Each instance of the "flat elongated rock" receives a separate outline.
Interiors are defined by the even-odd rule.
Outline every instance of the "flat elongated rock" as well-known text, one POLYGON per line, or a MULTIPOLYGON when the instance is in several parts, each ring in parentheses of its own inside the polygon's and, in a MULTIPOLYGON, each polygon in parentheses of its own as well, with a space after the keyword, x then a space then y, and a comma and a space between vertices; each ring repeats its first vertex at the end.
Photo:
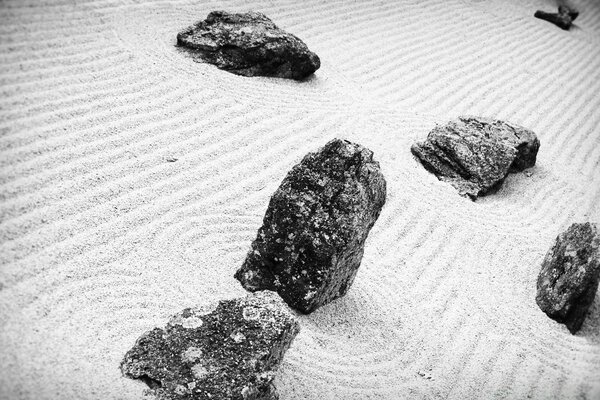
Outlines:
POLYGON ((534 17, 550 22, 554 24, 564 30, 569 30, 572 25, 572 18, 566 13, 550 13, 539 10, 534 13, 534 17))
POLYGON ((600 233, 597 225, 589 223, 577 223, 571 225, 567 230, 558 236, 555 243, 545 256, 537 283, 537 292, 536 301, 541 310, 545 312, 549 317, 567 326, 571 333, 576 333, 583 323, 596 294, 600 278, 600 233))
POLYGON ((564 30, 568 30, 572 27, 572 22, 578 17, 579 13, 577 10, 565 4, 563 4, 558 7, 558 13, 550 13, 539 10, 535 12, 534 17, 553 23, 559 27, 564 30))
POLYGON ((286 351, 299 330, 299 325, 280 298, 273 292, 265 291, 253 294, 244 298, 222 301, 218 305, 204 309, 186 309, 173 317, 165 328, 156 328, 142 335, 132 349, 127 352, 121 365, 124 376, 145 381, 152 388, 158 400, 277 400, 278 396, 273 384, 274 375, 286 351))
POLYGON ((305 78, 315 72, 320 66, 319 57, 314 53, 297 37, 280 29, 267 17, 263 14, 258 12, 238 13, 230 13, 223 11, 213 11, 207 17, 205 21, 201 21, 181 32, 177 36, 178 45, 187 48, 204 60, 215 65, 220 68, 239 75, 250 76, 265 76, 287 78, 299 80, 305 78))
POLYGON ((467 195, 473 199, 491 191, 501 184, 509 172, 518 172, 535 165, 537 153, 540 144, 535 134, 530 130, 502 121, 477 117, 459 117, 458 121, 450 121, 447 125, 434 127, 424 142, 415 143, 411 148, 412 153, 418 158, 425 168, 436 175, 440 180, 450 183, 463 195, 467 195))
POLYGON ((344 140, 334 139, 317 152, 310 153, 289 172, 271 199, 261 227, 242 267, 234 275, 248 291, 268 289, 277 291, 290 306, 307 313, 345 294, 351 286, 361 262, 365 241, 385 202, 386 194, 386 182, 371 151, 359 145, 344 140))

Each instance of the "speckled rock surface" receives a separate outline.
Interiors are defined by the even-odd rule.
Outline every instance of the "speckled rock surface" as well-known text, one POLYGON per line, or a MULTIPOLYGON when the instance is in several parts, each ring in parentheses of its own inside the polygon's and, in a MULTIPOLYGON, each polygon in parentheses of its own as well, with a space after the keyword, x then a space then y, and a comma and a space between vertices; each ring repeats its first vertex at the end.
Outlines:
POLYGON ((222 11, 213 11, 207 17, 205 21, 201 21, 181 32, 177 36, 178 45, 188 49, 205 61, 213 64, 220 68, 239 75, 250 76, 265 76, 287 78, 299 80, 305 78, 315 72, 320 66, 320 59, 297 37, 280 29, 264 14, 257 12, 239 13, 235 14, 222 11))
POLYGON ((386 194, 386 184, 378 163, 373 160, 373 153, 365 147, 344 140, 334 139, 317 152, 310 153, 289 172, 271 199, 261 227, 244 264, 234 275, 248 291, 268 289, 277 291, 289 305, 305 313, 309 313, 319 307, 345 294, 352 284, 362 259, 365 241, 385 202, 386 194))
POLYGON ((568 30, 572 27, 572 22, 578 17, 579 13, 576 9, 566 5, 560 5, 558 9, 558 13, 550 13, 539 10, 535 12, 534 17, 553 23, 559 27, 564 30, 568 30))
POLYGON ((286 351, 299 330, 299 325, 278 295, 273 292, 263 291, 238 299, 222 301, 213 307, 186 309, 173 317, 164 328, 155 328, 140 337, 133 348, 126 353, 120 369, 126 377, 145 381, 159 400, 205 400, 270 400, 279 399, 273 384, 274 375, 286 351))
POLYGON ((434 127, 424 142, 415 143, 411 148, 412 153, 418 158, 425 168, 436 175, 440 180, 452 184, 460 193, 474 199, 497 188, 509 172, 518 172, 535 165, 537 153, 540 144, 534 132, 503 121, 477 117, 459 117, 458 121, 450 121, 447 125, 434 127))
POLYGON ((600 278, 600 235, 598 225, 589 223, 577 223, 571 225, 567 230, 558 236, 555 243, 545 256, 537 283, 537 292, 536 301, 541 310, 545 312, 549 317, 567 326, 571 333, 576 333, 583 323, 596 294, 600 278))

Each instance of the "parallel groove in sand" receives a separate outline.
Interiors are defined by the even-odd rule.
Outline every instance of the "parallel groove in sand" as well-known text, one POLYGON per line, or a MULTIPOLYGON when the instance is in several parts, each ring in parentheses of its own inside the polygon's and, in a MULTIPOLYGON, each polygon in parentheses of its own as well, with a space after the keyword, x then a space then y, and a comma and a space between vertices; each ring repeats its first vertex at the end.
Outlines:
MULTIPOLYGON (((0 397, 16 389, 21 377, 31 384, 23 393, 50 393, 68 378, 39 379, 21 365, 40 355, 22 343, 41 343, 35 329, 52 330, 80 355, 111 370, 107 398, 138 398, 141 386, 119 378, 112 370, 135 338, 182 307, 244 293, 231 276, 243 259, 261 221, 269 197, 287 170, 305 154, 337 135, 371 146, 388 179, 388 202, 368 241, 363 263, 350 294, 309 316, 300 316, 303 329, 287 356, 277 380, 283 398, 412 398, 525 397, 542 398, 596 393, 574 375, 600 373, 600 340, 571 335, 537 311, 532 299, 539 262, 558 231, 573 220, 588 215, 599 217, 599 99, 589 93, 597 92, 600 51, 588 29, 599 31, 600 8, 589 3, 577 22, 583 28, 566 34, 531 18, 519 2, 476 4, 468 1, 387 3, 375 6, 369 2, 255 3, 276 22, 305 40, 320 55, 324 65, 315 78, 303 84, 233 76, 211 66, 193 63, 173 48, 173 34, 215 8, 248 9, 246 2, 211 3, 157 1, 136 5, 131 1, 90 1, 74 9, 69 1, 28 8, 19 1, 3 2, 0 15, 7 23, 0 27, 0 69, 0 179, 2 203, 0 207, 0 325, 21 331, 23 342, 0 330, 0 342, 13 352, 0 358, 7 374, 0 377, 0 397), (422 138, 435 124, 464 113, 502 117, 535 130, 543 144, 533 176, 514 175, 495 195, 472 204, 422 169, 408 152, 412 139, 422 138), (85 344, 72 336, 61 336, 61 328, 72 324, 78 335, 98 336, 99 344, 85 344), (165 156, 180 158, 176 163, 164 163, 165 156)), ((98 373, 94 366, 67 361, 70 370, 81 368, 81 377, 98 373)), ((43 371, 42 377, 63 373, 43 371)))

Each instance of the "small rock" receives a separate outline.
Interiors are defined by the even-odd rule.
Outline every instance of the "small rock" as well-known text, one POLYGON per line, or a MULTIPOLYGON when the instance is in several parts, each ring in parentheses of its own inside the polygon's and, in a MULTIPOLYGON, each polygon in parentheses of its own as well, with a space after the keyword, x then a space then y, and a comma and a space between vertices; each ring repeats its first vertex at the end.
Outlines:
POLYGON ((574 21, 575 21, 579 14, 578 10, 577 10, 569 5, 563 4, 559 6, 558 10, 559 14, 565 14, 569 16, 573 22, 574 21))
POLYGON ((410 151, 418 158, 425 168, 436 175, 440 180, 452 184, 462 195, 466 195, 474 199, 499 187, 509 172, 518 172, 535 165, 537 153, 540 144, 534 132, 503 121, 477 117, 459 117, 458 121, 451 121, 444 126, 438 126, 429 133, 426 141, 414 144, 410 151))
POLYGON ((237 299, 222 301, 211 309, 186 309, 174 316, 164 328, 155 328, 140 337, 133 348, 127 352, 121 364, 122 373, 129 378, 142 380, 150 386, 158 400, 200 399, 223 400, 277 400, 278 396, 273 383, 274 375, 286 351, 299 331, 299 324, 275 292, 263 291, 237 299), (246 318, 246 314, 252 314, 255 318, 246 318))
POLYGON ((271 199, 261 227, 242 267, 234 274, 246 290, 254 291, 267 289, 277 291, 288 304, 304 313, 309 313, 321 306, 345 294, 351 286, 362 259, 365 241, 385 202, 386 194, 386 184, 378 163, 373 160, 373 153, 365 147, 344 140, 334 139, 317 152, 310 153, 289 172, 271 199))
POLYGON ((600 233, 597 225, 589 223, 577 223, 571 225, 567 230, 558 236, 555 243, 545 256, 540 273, 538 277, 536 303, 551 318, 566 325, 570 332, 574 334, 579 330, 594 299, 600 281, 600 233))
POLYGON ((558 13, 549 13, 539 10, 535 12, 534 17, 553 23, 559 27, 564 30, 568 30, 572 27, 572 22, 578 17, 579 13, 577 10, 569 6, 563 4, 558 7, 558 13))
POLYGON ((178 159, 173 157, 167 157, 166 160, 168 162, 174 162, 178 161, 178 159))
POLYGON ((250 76, 265 76, 287 78, 299 80, 305 78, 315 72, 320 66, 320 59, 299 38, 280 29, 267 17, 263 14, 258 12, 238 13, 230 13, 223 11, 213 11, 207 17, 205 21, 201 21, 176 35, 178 45, 188 49, 205 61, 213 64, 220 68, 239 75, 250 76))

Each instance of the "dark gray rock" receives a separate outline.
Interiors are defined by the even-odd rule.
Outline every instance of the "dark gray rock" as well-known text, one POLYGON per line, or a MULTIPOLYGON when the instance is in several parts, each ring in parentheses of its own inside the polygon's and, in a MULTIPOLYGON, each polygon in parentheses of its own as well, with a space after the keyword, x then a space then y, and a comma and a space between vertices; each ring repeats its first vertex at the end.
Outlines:
POLYGON ((243 298, 223 301, 213 307, 186 309, 173 317, 164 329, 156 328, 142 335, 132 349, 127 352, 121 365, 122 374, 130 378, 143 380, 150 386, 157 399, 164 400, 277 400, 278 396, 273 384, 274 375, 286 351, 299 330, 299 325, 280 298, 274 292, 264 291, 243 298))
POLYGON ((509 172, 518 172, 535 165, 537 152, 540 144, 535 134, 530 130, 502 121, 477 117, 459 117, 458 121, 452 121, 444 126, 437 126, 429 134, 425 141, 414 144, 411 148, 412 153, 418 158, 425 168, 436 175, 440 180, 450 183, 463 195, 467 195, 473 199, 497 188, 509 172))
POLYGON ((344 140, 334 139, 317 152, 310 153, 289 172, 271 199, 261 227, 242 267, 234 275, 248 291, 269 289, 277 291, 288 304, 304 313, 309 313, 321 306, 345 294, 351 286, 361 262, 365 241, 385 202, 386 194, 386 182, 371 151, 359 145, 344 140))
POLYGON ((222 11, 213 11, 207 17, 205 21, 201 21, 176 35, 178 45, 188 49, 205 61, 213 64, 220 68, 239 75, 250 76, 265 76, 287 78, 299 80, 305 78, 315 72, 320 66, 319 57, 309 49, 299 38, 280 29, 264 14, 257 12, 239 13, 235 14, 222 11))
POLYGON ((589 223, 577 223, 571 225, 567 230, 558 236, 555 243, 545 256, 540 273, 538 277, 536 303, 551 318, 566 325, 570 332, 574 334, 579 330, 594 299, 598 288, 600 277, 600 233, 597 225, 589 223))
POLYGON ((570 20, 575 21, 579 14, 579 11, 574 8, 571 6, 564 4, 563 4, 559 6, 558 11, 559 14, 565 14, 567 15, 572 19, 570 20))
POLYGON ((550 13, 539 10, 534 13, 534 17, 550 22, 554 24, 564 30, 569 30, 572 25, 572 18, 568 14, 556 13, 550 13))
POLYGON ((578 17, 579 13, 577 10, 570 6, 565 4, 561 4, 558 8, 558 13, 549 13, 539 10, 535 12, 534 17, 553 23, 559 27, 564 30, 568 30, 572 27, 572 22, 578 17))

